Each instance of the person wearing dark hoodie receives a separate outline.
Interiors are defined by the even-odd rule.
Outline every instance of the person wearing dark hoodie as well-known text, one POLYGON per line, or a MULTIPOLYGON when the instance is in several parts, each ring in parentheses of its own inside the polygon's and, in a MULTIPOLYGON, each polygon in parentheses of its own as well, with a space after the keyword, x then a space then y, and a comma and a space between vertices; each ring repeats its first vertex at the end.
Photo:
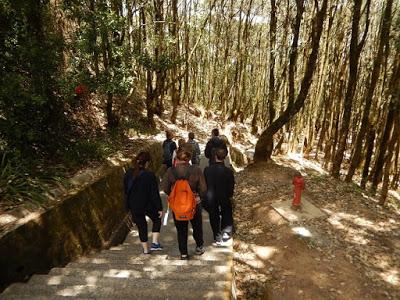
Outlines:
POLYGON ((165 139, 162 145, 163 151, 163 164, 167 166, 165 167, 168 168, 172 166, 173 162, 173 156, 174 152, 177 148, 177 147, 176 143, 172 140, 173 138, 173 134, 172 132, 167 130, 166 133, 166 141, 165 139))
POLYGON ((234 175, 232 170, 224 165, 224 160, 227 154, 227 151, 221 148, 215 149, 215 163, 209 166, 204 169, 204 174, 207 186, 207 192, 204 205, 209 214, 210 222, 214 236, 214 240, 217 245, 223 240, 228 240, 231 236, 233 232, 232 197, 233 197, 235 181, 234 180, 234 175))
POLYGON ((188 138, 187 145, 188 143, 191 147, 192 153, 192 157, 191 161, 193 165, 199 165, 200 161, 200 154, 201 154, 199 145, 197 141, 194 140, 195 136, 193 132, 191 132, 188 134, 188 138))
POLYGON ((212 135, 211 139, 207 142, 205 149, 205 157, 209 159, 209 166, 211 166, 215 161, 215 153, 216 149, 222 148, 223 149, 227 152, 227 146, 224 141, 220 138, 219 134, 219 130, 215 127, 212 131, 212 135))
MULTIPOLYGON (((196 243, 195 253, 198 255, 205 253, 203 235, 201 198, 204 197, 207 189, 203 173, 199 167, 195 165, 190 165, 189 163, 191 159, 191 152, 184 147, 177 151, 177 166, 168 169, 162 181, 162 187, 165 193, 169 196, 177 179, 184 178, 189 181, 188 182, 192 191, 196 197, 196 210, 193 218, 190 222, 193 229, 193 237, 196 243)), ((188 225, 189 221, 176 220, 174 215, 174 221, 177 231, 178 244, 181 255, 181 259, 185 260, 189 259, 187 243, 188 237, 188 225)))
POLYGON ((162 210, 162 204, 159 192, 158 181, 154 173, 145 169, 152 158, 151 157, 148 151, 141 151, 134 160, 134 167, 127 170, 124 177, 124 185, 125 205, 127 210, 131 212, 133 221, 137 226, 139 233, 139 237, 142 244, 144 254, 148 254, 152 251, 163 250, 163 249, 159 241, 161 225, 162 210), (150 249, 148 243, 148 231, 146 217, 147 215, 152 221, 152 243, 150 249))

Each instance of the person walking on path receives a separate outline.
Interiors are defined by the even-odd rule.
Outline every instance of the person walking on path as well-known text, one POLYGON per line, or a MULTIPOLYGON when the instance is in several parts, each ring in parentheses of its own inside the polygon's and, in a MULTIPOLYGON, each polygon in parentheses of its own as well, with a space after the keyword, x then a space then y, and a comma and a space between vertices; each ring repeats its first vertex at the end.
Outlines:
MULTIPOLYGON (((178 150, 183 149, 181 148, 186 147, 188 146, 185 140, 186 139, 180 138, 178 140, 178 148, 173 151, 172 158, 172 166, 175 167, 177 163, 177 154, 178 150)), ((191 146, 189 144, 189 146, 191 150, 191 146)))
POLYGON ((230 143, 228 139, 225 135, 219 135, 219 137, 223 142, 226 145, 227 149, 227 154, 224 160, 224 162, 225 166, 230 167, 232 170, 233 168, 230 155, 229 150, 230 143))
POLYGON ((162 210, 162 204, 159 192, 158 181, 154 173, 145 169, 151 159, 149 152, 143 151, 139 153, 134 161, 134 167, 127 170, 124 177, 124 186, 125 206, 127 210, 131 212, 133 221, 137 226, 139 233, 139 237, 142 244, 144 254, 148 254, 152 251, 163 250, 163 249, 159 241, 161 225, 162 210), (148 243, 148 231, 146 217, 147 215, 152 221, 152 243, 150 249, 148 243))
POLYGON ((192 147, 192 156, 191 161, 193 165, 199 165, 200 161, 200 148, 198 142, 194 140, 195 136, 193 132, 190 132, 188 135, 188 139, 187 144, 191 145, 192 147))
POLYGON ((226 150, 220 148, 215 151, 215 163, 209 166, 204 169, 204 174, 207 186, 207 192, 205 200, 205 207, 209 214, 210 220, 210 224, 212 228, 214 239, 217 244, 223 239, 224 241, 229 239, 233 232, 232 198, 234 191, 234 186, 235 184, 233 171, 224 165, 224 160, 227 154, 226 150))
POLYGON ((177 147, 176 143, 172 140, 173 136, 172 132, 168 131, 166 131, 166 141, 165 139, 162 146, 163 150, 163 164, 168 168, 172 167, 173 161, 173 154, 177 147))
POLYGON ((211 166, 215 161, 215 151, 220 148, 225 150, 227 153, 227 146, 224 142, 219 136, 219 130, 216 128, 212 130, 212 135, 211 139, 207 142, 205 150, 205 157, 209 159, 209 166, 211 166))
MULTIPOLYGON (((176 167, 170 168, 167 171, 162 182, 163 191, 169 196, 174 185, 177 180, 183 178, 187 180, 193 193, 196 195, 196 207, 194 216, 192 220, 190 220, 193 230, 193 237, 196 243, 195 253, 199 255, 205 253, 203 236, 202 217, 201 197, 204 197, 207 189, 203 173, 199 167, 194 165, 190 165, 189 162, 191 158, 191 153, 184 148, 177 151, 177 163, 176 167)), ((176 225, 179 250, 181 255, 181 259, 189 259, 187 243, 188 235, 188 225, 189 221, 178 221, 173 213, 175 227, 176 225)))

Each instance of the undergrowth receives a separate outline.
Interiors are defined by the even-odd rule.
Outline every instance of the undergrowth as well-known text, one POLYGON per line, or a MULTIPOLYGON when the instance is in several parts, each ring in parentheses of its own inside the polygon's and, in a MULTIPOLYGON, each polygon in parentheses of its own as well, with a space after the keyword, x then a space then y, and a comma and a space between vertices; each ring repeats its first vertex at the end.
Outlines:
POLYGON ((60 185, 64 186, 68 186, 68 179, 80 169, 102 162, 119 148, 123 146, 122 139, 118 132, 110 132, 105 135, 95 138, 78 139, 71 142, 63 148, 58 150, 55 154, 42 156, 35 153, 26 153, 22 155, 17 151, 12 151, 0 150, 0 208, 3 210, 14 207, 27 201, 36 205, 44 205, 50 189, 60 185))
POLYGON ((0 201, 4 203, 15 203, 22 202, 26 200, 41 204, 45 199, 44 194, 47 188, 45 182, 48 180, 31 175, 29 168, 26 164, 21 163, 16 157, 8 153, 3 153, 0 166, 0 201))

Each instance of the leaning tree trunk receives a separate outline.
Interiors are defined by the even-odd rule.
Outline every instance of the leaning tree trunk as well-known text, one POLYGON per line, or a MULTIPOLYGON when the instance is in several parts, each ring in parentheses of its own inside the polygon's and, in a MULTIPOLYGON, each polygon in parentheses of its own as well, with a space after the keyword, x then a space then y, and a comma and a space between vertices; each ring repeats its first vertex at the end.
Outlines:
MULTIPOLYGON (((304 105, 311 83, 318 56, 319 48, 319 43, 323 28, 323 25, 327 8, 327 0, 324 0, 320 9, 317 6, 317 10, 311 34, 312 43, 311 41, 312 49, 307 61, 304 75, 301 82, 300 91, 293 104, 288 106, 284 112, 264 130, 256 144, 254 158, 255 162, 269 160, 272 154, 273 146, 273 135, 276 133, 296 115, 304 105)), ((304 1, 297 1, 298 11, 304 7, 304 1)))

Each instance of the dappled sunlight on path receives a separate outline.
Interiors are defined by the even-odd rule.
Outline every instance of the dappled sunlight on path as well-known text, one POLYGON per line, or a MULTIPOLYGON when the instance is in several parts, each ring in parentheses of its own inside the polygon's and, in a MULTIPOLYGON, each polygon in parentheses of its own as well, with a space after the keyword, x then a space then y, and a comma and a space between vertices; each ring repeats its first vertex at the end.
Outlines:
POLYGON ((238 184, 235 196, 235 216, 237 227, 237 235, 234 246, 235 252, 234 259, 237 282, 241 299, 365 299, 398 299, 400 295, 399 273, 400 267, 400 219, 396 211, 390 208, 377 207, 375 201, 365 198, 361 190, 355 186, 334 180, 322 173, 317 166, 304 160, 280 157, 277 164, 272 162, 253 165, 237 175, 238 184), (305 177, 306 183, 305 198, 324 212, 324 217, 289 222, 271 207, 272 203, 289 200, 293 197, 292 179, 296 169, 301 171, 305 177))

